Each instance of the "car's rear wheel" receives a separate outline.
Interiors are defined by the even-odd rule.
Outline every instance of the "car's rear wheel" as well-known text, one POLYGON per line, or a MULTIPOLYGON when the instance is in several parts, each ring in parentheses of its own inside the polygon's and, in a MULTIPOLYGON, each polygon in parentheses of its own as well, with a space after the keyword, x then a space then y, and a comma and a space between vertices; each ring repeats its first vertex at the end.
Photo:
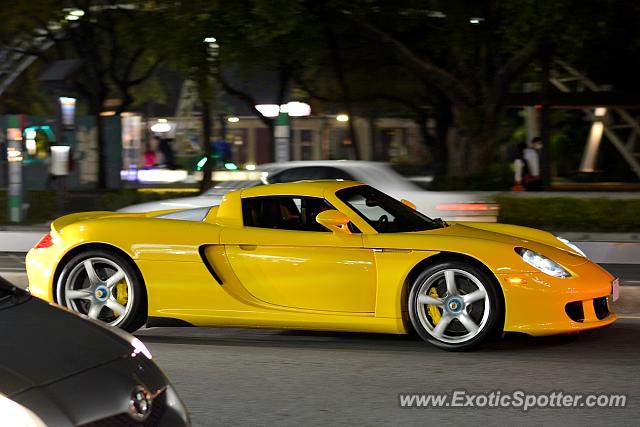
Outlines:
POLYGON ((473 265, 457 261, 446 261, 429 267, 422 272, 413 283, 409 296, 408 305, 410 319, 414 328, 423 339, 440 348, 455 351, 471 349, 486 340, 495 331, 502 316, 503 306, 497 285, 489 278, 485 272, 473 265))
POLYGON ((141 278, 128 259, 114 252, 102 250, 90 250, 76 255, 65 264, 59 275, 56 285, 56 294, 57 302, 73 311, 86 315, 93 319, 102 321, 110 325, 132 332, 140 328, 146 320, 146 296, 141 278))

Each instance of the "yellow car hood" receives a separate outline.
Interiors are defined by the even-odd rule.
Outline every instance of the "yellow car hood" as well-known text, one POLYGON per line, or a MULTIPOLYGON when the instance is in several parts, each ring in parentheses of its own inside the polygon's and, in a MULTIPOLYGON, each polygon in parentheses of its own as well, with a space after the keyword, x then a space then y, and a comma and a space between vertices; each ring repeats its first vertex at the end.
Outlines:
POLYGON ((561 242, 552 234, 548 232, 531 228, 514 225, 493 223, 467 222, 450 222, 449 226, 441 229, 419 232, 421 234, 439 235, 493 241, 516 247, 524 247, 550 257, 563 265, 571 267, 583 264, 589 260, 561 242))

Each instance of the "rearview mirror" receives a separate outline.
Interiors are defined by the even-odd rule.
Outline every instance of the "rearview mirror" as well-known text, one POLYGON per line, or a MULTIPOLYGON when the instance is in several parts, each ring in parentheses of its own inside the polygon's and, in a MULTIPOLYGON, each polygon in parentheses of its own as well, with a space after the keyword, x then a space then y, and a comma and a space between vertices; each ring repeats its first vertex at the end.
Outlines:
POLYGON ((414 210, 417 210, 417 208, 415 204, 405 199, 401 199, 401 203, 402 203, 410 208, 414 210))
POLYGON ((316 222, 329 229, 335 233, 338 232, 338 233, 351 234, 348 225, 350 221, 348 217, 344 214, 336 210, 332 209, 330 210, 326 210, 320 213, 316 217, 316 222))

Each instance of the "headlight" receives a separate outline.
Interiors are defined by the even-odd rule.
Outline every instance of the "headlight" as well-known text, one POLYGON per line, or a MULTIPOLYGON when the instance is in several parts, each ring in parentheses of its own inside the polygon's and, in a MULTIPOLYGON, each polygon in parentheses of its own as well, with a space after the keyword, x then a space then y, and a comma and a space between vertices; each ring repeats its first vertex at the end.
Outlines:
POLYGON ((569 241, 569 240, 559 237, 556 238, 567 246, 575 251, 584 257, 587 258, 586 254, 574 244, 569 241))
POLYGON ((561 278, 567 278, 572 276, 567 270, 557 263, 546 257, 536 252, 523 248, 518 247, 514 249, 522 258, 527 263, 539 270, 551 276, 561 278))
POLYGON ((2 425, 26 427, 46 427, 45 423, 33 412, 27 408, 8 398, 0 394, 0 418, 2 422, 2 425))

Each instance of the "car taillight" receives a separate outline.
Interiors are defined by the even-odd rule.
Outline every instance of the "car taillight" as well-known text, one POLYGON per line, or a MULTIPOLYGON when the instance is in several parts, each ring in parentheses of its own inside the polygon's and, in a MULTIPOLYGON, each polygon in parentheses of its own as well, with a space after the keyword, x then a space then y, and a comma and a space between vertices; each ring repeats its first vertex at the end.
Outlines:
POLYGON ((33 247, 37 249, 42 249, 47 248, 53 245, 53 242, 52 237, 50 233, 48 233, 40 239, 38 243, 33 247))

